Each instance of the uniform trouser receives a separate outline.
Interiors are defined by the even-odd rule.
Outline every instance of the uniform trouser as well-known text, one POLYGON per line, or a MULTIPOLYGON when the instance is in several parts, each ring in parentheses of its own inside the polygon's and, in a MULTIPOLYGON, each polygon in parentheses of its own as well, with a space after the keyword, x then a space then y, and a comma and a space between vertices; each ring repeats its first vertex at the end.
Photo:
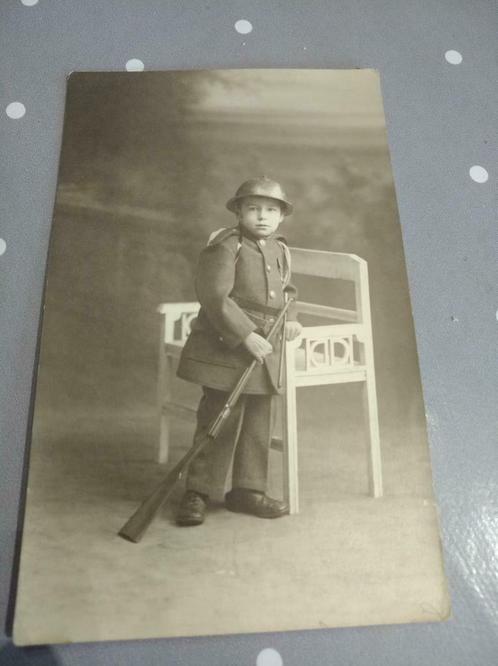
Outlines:
MULTIPOLYGON (((275 417, 274 394, 242 394, 215 440, 209 443, 191 463, 187 473, 186 488, 211 496, 216 488, 224 488, 227 475, 233 455, 232 486, 265 492, 267 485, 269 452, 275 417)), ((202 386, 203 392, 197 412, 197 425, 194 437, 194 443, 205 434, 227 400, 229 393, 202 386)))

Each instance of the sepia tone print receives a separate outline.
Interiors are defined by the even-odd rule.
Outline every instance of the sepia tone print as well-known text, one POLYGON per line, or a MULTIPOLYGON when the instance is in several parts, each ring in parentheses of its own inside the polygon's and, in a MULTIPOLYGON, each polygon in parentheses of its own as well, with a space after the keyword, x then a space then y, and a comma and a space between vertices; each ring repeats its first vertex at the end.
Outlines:
POLYGON ((371 70, 243 70, 73 74, 69 77, 58 182, 48 260, 33 404, 29 470, 13 636, 17 645, 306 629, 445 620, 450 612, 432 484, 424 407, 407 277, 378 73, 371 70))

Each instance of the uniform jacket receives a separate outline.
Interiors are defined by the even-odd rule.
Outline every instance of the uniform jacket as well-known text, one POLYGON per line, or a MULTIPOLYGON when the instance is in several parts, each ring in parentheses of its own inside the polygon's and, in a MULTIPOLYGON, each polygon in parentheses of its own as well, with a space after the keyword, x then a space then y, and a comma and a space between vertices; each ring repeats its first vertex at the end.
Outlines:
MULTIPOLYGON (((200 254, 195 279, 195 289, 201 307, 191 326, 191 332, 183 348, 176 375, 186 380, 220 390, 229 391, 233 389, 242 372, 253 361, 253 356, 242 343, 252 330, 266 337, 276 317, 285 304, 285 293, 296 298, 297 290, 290 282, 290 270, 288 255, 283 246, 287 242, 283 236, 274 234, 265 239, 255 239, 239 226, 218 231, 200 254)), ((245 388, 244 393, 282 393, 283 389, 278 389, 278 379, 281 339, 280 333, 276 333, 271 340, 273 351, 265 357, 264 363, 256 365, 245 388)), ((287 320, 296 319, 296 306, 290 305, 287 320)))

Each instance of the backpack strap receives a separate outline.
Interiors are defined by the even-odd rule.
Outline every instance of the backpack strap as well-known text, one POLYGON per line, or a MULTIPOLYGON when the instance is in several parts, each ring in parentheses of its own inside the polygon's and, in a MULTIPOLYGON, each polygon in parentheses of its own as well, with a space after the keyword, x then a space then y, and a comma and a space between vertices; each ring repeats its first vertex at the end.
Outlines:
POLYGON ((238 234, 238 240, 236 249, 236 253, 235 262, 236 262, 239 256, 240 250, 242 245, 240 233, 238 227, 229 227, 227 228, 223 227, 211 233, 208 239, 207 245, 211 245, 216 244, 220 242, 233 235, 238 234))
POLYGON ((284 260, 284 264, 281 276, 282 283, 284 288, 289 283, 291 272, 291 255, 286 241, 284 237, 279 237, 277 240, 283 251, 284 260))

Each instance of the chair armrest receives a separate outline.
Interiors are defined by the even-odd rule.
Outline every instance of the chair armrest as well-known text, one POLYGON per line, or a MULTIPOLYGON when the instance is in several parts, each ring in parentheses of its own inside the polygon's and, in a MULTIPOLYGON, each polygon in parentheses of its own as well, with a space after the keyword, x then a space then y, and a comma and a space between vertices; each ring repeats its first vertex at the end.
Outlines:
POLYGON ((184 303, 162 303, 155 309, 163 317, 161 329, 161 341, 165 344, 170 344, 183 345, 190 331, 190 324, 192 320, 197 314, 201 305, 197 302, 186 302, 184 303), (175 330, 175 325, 180 321, 180 329, 179 334, 175 330))

